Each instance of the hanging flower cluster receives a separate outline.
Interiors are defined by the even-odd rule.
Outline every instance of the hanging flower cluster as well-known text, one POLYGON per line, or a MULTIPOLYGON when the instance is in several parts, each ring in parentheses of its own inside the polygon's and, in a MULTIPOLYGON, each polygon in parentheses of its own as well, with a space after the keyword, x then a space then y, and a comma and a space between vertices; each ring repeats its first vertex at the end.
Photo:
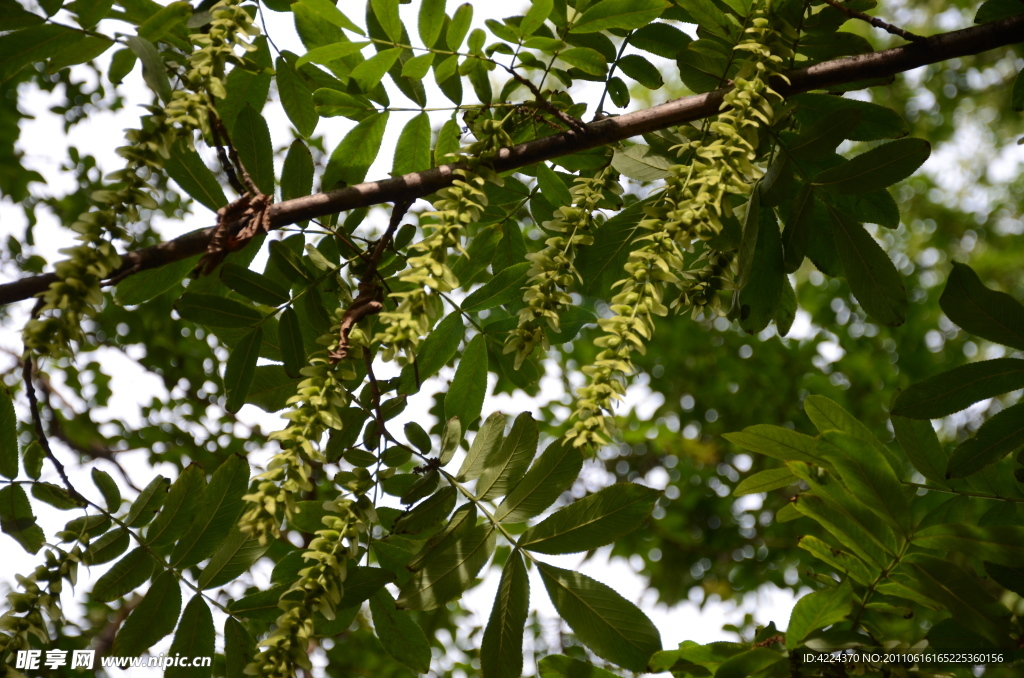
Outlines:
POLYGON ((501 177, 489 167, 488 163, 501 148, 512 145, 512 139, 503 128, 501 120, 485 119, 480 126, 477 142, 471 144, 457 160, 463 167, 454 171, 459 177, 451 186, 441 190, 432 212, 426 212, 422 216, 435 222, 424 225, 425 238, 409 248, 413 254, 408 259, 409 268, 398 277, 411 288, 390 294, 398 303, 396 310, 380 313, 380 319, 384 326, 374 339, 384 345, 382 356, 385 360, 397 359, 403 363, 411 360, 421 338, 429 331, 437 311, 432 307, 430 291, 443 292, 455 289, 459 284, 447 263, 449 250, 462 251, 461 232, 469 224, 477 222, 488 203, 483 188, 487 182, 502 185, 501 177))
POLYGON ((571 205, 559 207, 554 219, 543 224, 545 229, 561 233, 546 239, 544 250, 526 255, 532 265, 528 273, 529 281, 523 297, 526 307, 519 311, 519 325, 508 338, 504 353, 515 353, 515 366, 517 370, 539 344, 546 351, 548 344, 545 325, 558 332, 560 314, 573 303, 568 291, 578 274, 573 264, 578 247, 593 243, 593 232, 596 228, 595 209, 607 192, 617 195, 623 192, 617 174, 611 167, 606 167, 594 177, 577 177, 571 191, 573 200, 571 205))
POLYGON ((646 217, 638 225, 647 233, 637 240, 639 247, 632 251, 625 266, 626 277, 615 285, 620 289, 608 305, 613 316, 597 321, 604 334, 594 342, 603 349, 592 365, 582 368, 589 382, 578 390, 574 425, 565 436, 577 446, 600 446, 608 443, 615 426, 610 414, 613 403, 625 394, 625 377, 635 371, 630 356, 634 350, 642 353, 654 330, 653 316, 668 314, 663 301, 665 283, 677 284, 683 289, 682 300, 699 303, 700 308, 717 308, 717 291, 722 288, 721 276, 732 259, 727 255, 716 253, 707 266, 681 279, 675 273, 683 268, 682 251, 693 251, 695 241, 708 241, 723 231, 723 219, 731 215, 728 194, 748 194, 762 170, 754 164, 761 128, 771 124, 773 113, 770 98, 780 98, 768 85, 769 77, 775 74, 788 49, 773 30, 762 6, 755 12, 736 51, 749 54, 733 82, 735 87, 724 97, 721 114, 710 125, 704 138, 675 147, 680 157, 688 156, 687 164, 673 165, 660 198, 645 208, 646 217))
POLYGON ((107 175, 110 187, 93 193, 96 208, 81 214, 71 227, 78 235, 79 245, 60 251, 68 257, 56 266, 57 279, 41 296, 42 303, 23 331, 25 347, 40 354, 58 354, 66 350, 71 341, 81 341, 83 337, 82 321, 102 302, 101 282, 120 266, 120 260, 112 241, 125 237, 124 224, 139 221, 139 209, 156 209, 155 189, 148 179, 165 164, 175 139, 184 138, 190 143, 195 130, 209 131, 209 95, 224 97, 226 93, 223 80, 224 67, 229 63, 240 64, 242 60, 233 53, 236 45, 249 52, 255 48, 245 40, 259 33, 248 13, 238 5, 240 0, 223 0, 212 10, 213 18, 207 33, 196 33, 189 36, 199 49, 190 57, 184 79, 193 91, 174 91, 166 108, 151 106, 140 127, 126 132, 127 144, 116 150, 127 161, 125 168, 107 175))
MULTIPOLYGON (((60 604, 60 596, 63 589, 63 581, 67 580, 73 587, 77 578, 77 568, 83 554, 82 545, 76 544, 67 552, 52 546, 45 551, 45 564, 39 564, 30 575, 15 575, 19 588, 7 593, 7 609, 0 619, 0 656, 7 657, 20 650, 29 649, 29 633, 35 636, 45 645, 49 645, 50 639, 43 613, 54 623, 62 623, 64 619, 60 604)), ((87 543, 87 538, 82 534, 82 541, 87 543)))

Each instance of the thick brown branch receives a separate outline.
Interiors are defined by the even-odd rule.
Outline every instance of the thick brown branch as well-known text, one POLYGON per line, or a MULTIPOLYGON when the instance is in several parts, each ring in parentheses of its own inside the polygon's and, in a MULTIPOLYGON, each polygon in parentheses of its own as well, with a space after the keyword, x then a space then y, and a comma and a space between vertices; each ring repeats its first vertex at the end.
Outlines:
MULTIPOLYGON (((1024 41, 1024 18, 1024 14, 994 22, 934 36, 889 50, 829 61, 787 73, 788 82, 775 83, 775 90, 785 96, 842 84, 887 77, 922 66, 990 50, 1024 41)), ((506 171, 704 118, 718 113, 727 89, 720 89, 709 93, 682 98, 644 110, 599 120, 586 125, 586 135, 569 132, 538 139, 501 150, 493 162, 496 171, 506 171)), ((279 228, 306 220, 357 208, 424 197, 452 183, 457 165, 443 165, 425 171, 299 198, 272 205, 267 211, 271 228, 279 228)), ((136 272, 161 266, 204 252, 215 230, 211 228, 191 233, 161 244, 122 255, 122 265, 111 278, 133 268, 136 272)), ((57 278, 50 273, 0 285, 0 305, 28 299, 46 290, 57 278)))

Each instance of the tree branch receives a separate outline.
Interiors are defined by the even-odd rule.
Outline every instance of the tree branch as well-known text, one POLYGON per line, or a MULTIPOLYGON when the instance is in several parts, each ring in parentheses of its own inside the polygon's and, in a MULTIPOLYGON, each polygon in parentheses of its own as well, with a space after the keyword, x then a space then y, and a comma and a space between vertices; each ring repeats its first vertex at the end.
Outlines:
MULTIPOLYGON (((958 57, 976 54, 1024 41, 1024 13, 998 21, 930 37, 897 48, 829 61, 786 73, 788 83, 781 80, 772 84, 774 89, 785 97, 812 90, 861 81, 889 77, 912 69, 958 57)), ((501 150, 492 163, 499 173, 715 115, 720 109, 727 87, 709 93, 685 97, 644 110, 599 120, 586 125, 586 134, 568 132, 538 139, 501 150)), ((270 227, 274 229, 330 214, 388 202, 399 202, 424 197, 453 183, 458 165, 443 165, 428 170, 277 203, 267 209, 270 227)), ((122 254, 122 264, 110 277, 159 267, 206 251, 215 229, 210 228, 190 233, 158 245, 122 254)), ((57 278, 55 274, 47 273, 0 285, 0 305, 28 299, 46 290, 57 278)))

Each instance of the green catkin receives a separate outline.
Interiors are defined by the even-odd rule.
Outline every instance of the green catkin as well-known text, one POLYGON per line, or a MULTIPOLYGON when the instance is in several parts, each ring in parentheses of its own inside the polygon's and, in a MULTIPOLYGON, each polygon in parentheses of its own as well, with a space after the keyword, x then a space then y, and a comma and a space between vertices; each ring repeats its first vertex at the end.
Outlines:
POLYGON ((379 314, 384 328, 374 338, 383 345, 382 357, 386 361, 396 359, 403 364, 410 361, 423 336, 429 331, 436 314, 431 293, 446 292, 458 287, 459 283, 447 263, 450 250, 462 251, 462 233, 467 225, 478 222, 488 203, 483 189, 487 182, 502 185, 501 177, 489 167, 488 163, 501 148, 513 145, 512 139, 504 129, 500 120, 486 119, 480 126, 479 140, 465 149, 464 154, 454 160, 464 166, 454 171, 458 177, 451 186, 438 191, 439 198, 433 205, 434 211, 424 213, 423 217, 434 221, 423 226, 425 237, 410 248, 412 255, 407 259, 409 267, 398 278, 411 288, 390 294, 398 304, 397 309, 379 314))
POLYGON ((773 122, 772 98, 779 98, 767 83, 782 62, 787 49, 771 27, 763 5, 755 11, 736 52, 748 54, 716 120, 709 125, 706 138, 675 147, 680 156, 689 155, 688 165, 672 165, 660 198, 645 209, 646 217, 638 226, 646 232, 630 254, 625 269, 626 277, 615 285, 620 289, 608 305, 613 316, 597 321, 603 334, 594 343, 603 349, 592 365, 582 368, 589 381, 578 390, 573 425, 565 437, 577 447, 608 445, 614 430, 612 405, 625 394, 626 378, 635 371, 630 355, 635 351, 642 353, 654 330, 653 316, 668 314, 663 300, 665 283, 673 283, 682 288, 681 300, 695 309, 718 309, 717 292, 724 285, 720 279, 732 259, 726 255, 709 254, 708 266, 679 275, 683 268, 683 251, 692 251, 696 242, 706 243, 722 232, 723 220, 731 215, 728 194, 747 195, 762 171, 755 163, 760 130, 773 122))
POLYGON ((40 296, 41 304, 36 315, 24 326, 23 337, 26 348, 40 355, 57 355, 66 352, 71 342, 84 340, 83 323, 103 301, 101 285, 122 263, 112 241, 126 237, 125 224, 138 221, 140 209, 156 209, 158 205, 152 196, 156 192, 148 178, 164 166, 176 139, 191 139, 196 130, 209 131, 209 96, 225 97, 224 70, 228 63, 241 64, 243 60, 234 54, 235 46, 249 52, 255 49, 246 39, 259 33, 248 13, 238 5, 241 0, 223 0, 211 10, 213 18, 206 33, 193 33, 189 37, 198 48, 188 59, 188 67, 183 79, 191 90, 175 90, 166 108, 151 106, 139 129, 131 129, 125 134, 128 144, 116 150, 126 161, 125 168, 105 176, 111 187, 92 193, 96 208, 82 214, 71 226, 80 244, 60 251, 68 257, 54 268, 58 279, 40 296))
POLYGON ((547 239, 543 250, 526 255, 532 266, 528 272, 529 280, 523 297, 526 307, 519 311, 519 327, 509 336, 504 349, 505 353, 515 353, 515 366, 517 370, 539 344, 544 351, 549 347, 545 326, 557 332, 561 313, 573 303, 568 291, 578 274, 573 264, 577 248, 591 244, 597 224, 594 211, 607 192, 617 195, 623 192, 616 173, 611 167, 601 170, 594 178, 578 177, 570 192, 573 198, 572 205, 559 207, 552 220, 543 224, 545 229, 560 233, 547 239))

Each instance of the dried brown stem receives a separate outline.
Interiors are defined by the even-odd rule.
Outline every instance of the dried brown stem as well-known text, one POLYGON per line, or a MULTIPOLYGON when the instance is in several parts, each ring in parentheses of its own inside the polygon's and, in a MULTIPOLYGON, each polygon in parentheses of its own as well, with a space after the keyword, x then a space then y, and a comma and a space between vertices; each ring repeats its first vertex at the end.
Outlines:
POLYGON ((852 18, 863 21, 875 27, 880 28, 891 34, 896 35, 908 41, 915 42, 927 40, 922 36, 916 35, 899 27, 851 8, 843 4, 837 0, 823 0, 823 1, 852 18))
POLYGON ((538 108, 550 114, 568 126, 571 131, 585 136, 588 132, 586 124, 581 120, 563 111, 555 106, 546 99, 537 87, 529 80, 510 67, 505 67, 509 74, 518 82, 528 88, 535 98, 535 101, 531 103, 538 108))
POLYGON ((23 377, 27 394, 29 401, 30 411, 38 441, 42 448, 46 457, 51 461, 71 497, 77 500, 85 501, 84 497, 73 487, 63 465, 55 456, 49 444, 42 419, 33 379, 35 369, 34 356, 27 350, 23 358, 23 377))

